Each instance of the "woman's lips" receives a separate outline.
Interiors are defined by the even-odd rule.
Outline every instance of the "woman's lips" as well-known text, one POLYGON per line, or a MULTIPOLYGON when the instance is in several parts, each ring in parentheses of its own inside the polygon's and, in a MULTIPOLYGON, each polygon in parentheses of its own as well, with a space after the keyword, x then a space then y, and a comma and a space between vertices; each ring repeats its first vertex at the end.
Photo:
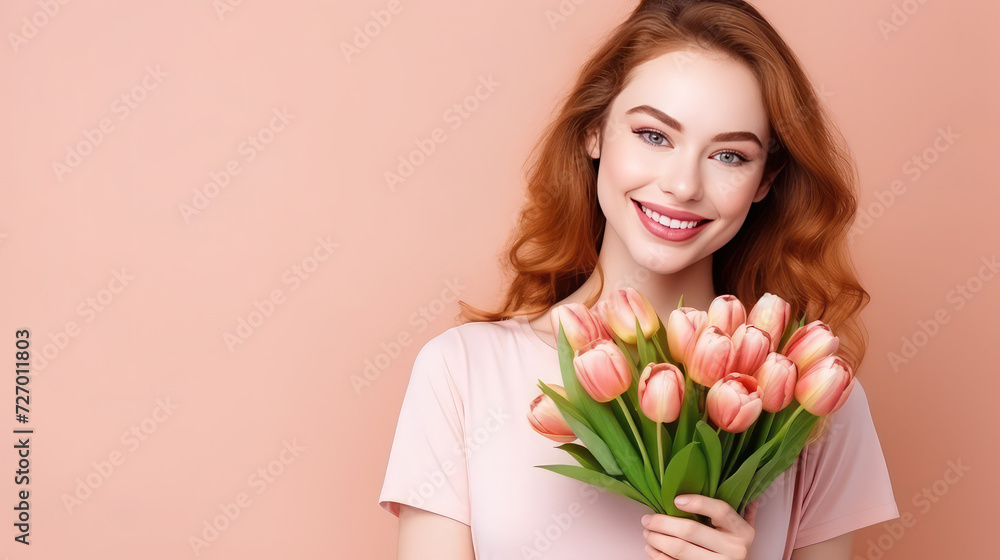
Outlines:
POLYGON ((708 219, 703 216, 690 212, 674 209, 651 202, 634 200, 632 201, 639 203, 647 209, 667 217, 681 221, 702 221, 708 219))
POLYGON ((705 225, 712 220, 707 220, 703 221, 694 227, 681 229, 672 228, 665 226, 646 215, 641 206, 637 201, 633 201, 636 211, 643 226, 652 234, 662 239, 669 241, 682 241, 687 240, 695 236, 703 230, 705 225))

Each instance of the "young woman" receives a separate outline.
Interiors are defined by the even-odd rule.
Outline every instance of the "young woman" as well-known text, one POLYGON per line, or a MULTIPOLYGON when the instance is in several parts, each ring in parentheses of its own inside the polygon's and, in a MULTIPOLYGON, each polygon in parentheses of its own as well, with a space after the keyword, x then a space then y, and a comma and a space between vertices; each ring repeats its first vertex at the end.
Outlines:
POLYGON ((853 530, 899 516, 863 388, 857 383, 843 407, 825 419, 795 463, 740 515, 723 501, 695 495, 684 509, 710 516, 714 527, 654 513, 640 503, 534 466, 573 461, 532 430, 524 415, 538 391, 537 380, 562 384, 548 310, 571 301, 590 306, 619 288, 635 287, 665 318, 683 293, 684 304, 706 310, 718 294, 735 294, 748 309, 767 291, 790 302, 793 316, 824 320, 841 338, 840 354, 857 370, 866 349, 858 314, 869 298, 854 274, 844 238, 856 208, 853 166, 795 56, 765 19, 748 3, 737 0, 643 1, 584 66, 574 88, 540 142, 540 153, 529 174, 527 197, 507 252, 513 277, 500 310, 486 313, 461 303, 467 322, 430 339, 417 355, 402 407, 379 504, 399 517, 399 559, 458 560, 674 558, 684 560, 747 559, 850 559, 853 530))

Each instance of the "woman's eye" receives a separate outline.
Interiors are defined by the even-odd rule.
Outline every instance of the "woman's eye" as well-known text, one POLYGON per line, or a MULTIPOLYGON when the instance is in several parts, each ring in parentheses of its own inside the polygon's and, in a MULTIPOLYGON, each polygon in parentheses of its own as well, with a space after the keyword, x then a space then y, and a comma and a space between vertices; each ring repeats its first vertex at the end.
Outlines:
POLYGON ((647 143, 656 146, 661 146, 665 145, 666 138, 663 134, 653 130, 640 130, 635 132, 647 143))
POLYGON ((723 152, 717 155, 720 157, 719 161, 728 165, 732 165, 736 166, 741 165, 749 160, 741 155, 735 152, 723 152))

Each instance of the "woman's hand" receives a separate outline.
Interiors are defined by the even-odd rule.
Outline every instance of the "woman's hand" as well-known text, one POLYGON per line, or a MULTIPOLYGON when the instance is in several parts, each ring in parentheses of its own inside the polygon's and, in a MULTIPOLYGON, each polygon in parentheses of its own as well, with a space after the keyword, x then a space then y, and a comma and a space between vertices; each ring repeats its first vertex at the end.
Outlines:
POLYGON ((747 505, 745 520, 726 501, 693 494, 685 494, 677 497, 676 506, 684 511, 701 514, 710 518, 714 527, 709 527, 697 521, 654 513, 643 517, 644 535, 648 543, 645 550, 649 557, 655 560, 744 560, 755 535, 756 500, 747 505), (680 502, 681 497, 689 500, 685 505, 680 502))

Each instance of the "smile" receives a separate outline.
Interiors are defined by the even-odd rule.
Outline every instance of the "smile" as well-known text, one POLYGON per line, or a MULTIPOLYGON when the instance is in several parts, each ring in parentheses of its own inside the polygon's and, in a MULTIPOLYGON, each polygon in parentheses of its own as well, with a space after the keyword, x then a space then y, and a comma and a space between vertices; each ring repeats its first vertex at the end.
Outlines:
POLYGON ((633 201, 637 216, 645 229, 653 235, 663 240, 676 242, 688 240, 696 236, 705 229, 705 225, 713 220, 708 219, 697 221, 683 221, 669 218, 647 208, 637 201, 633 201))
POLYGON ((639 207, 651 220, 659 222, 663 226, 673 229, 690 229, 696 227, 702 223, 709 221, 710 220, 692 221, 682 221, 675 219, 671 219, 647 208, 640 203, 636 202, 639 207))

